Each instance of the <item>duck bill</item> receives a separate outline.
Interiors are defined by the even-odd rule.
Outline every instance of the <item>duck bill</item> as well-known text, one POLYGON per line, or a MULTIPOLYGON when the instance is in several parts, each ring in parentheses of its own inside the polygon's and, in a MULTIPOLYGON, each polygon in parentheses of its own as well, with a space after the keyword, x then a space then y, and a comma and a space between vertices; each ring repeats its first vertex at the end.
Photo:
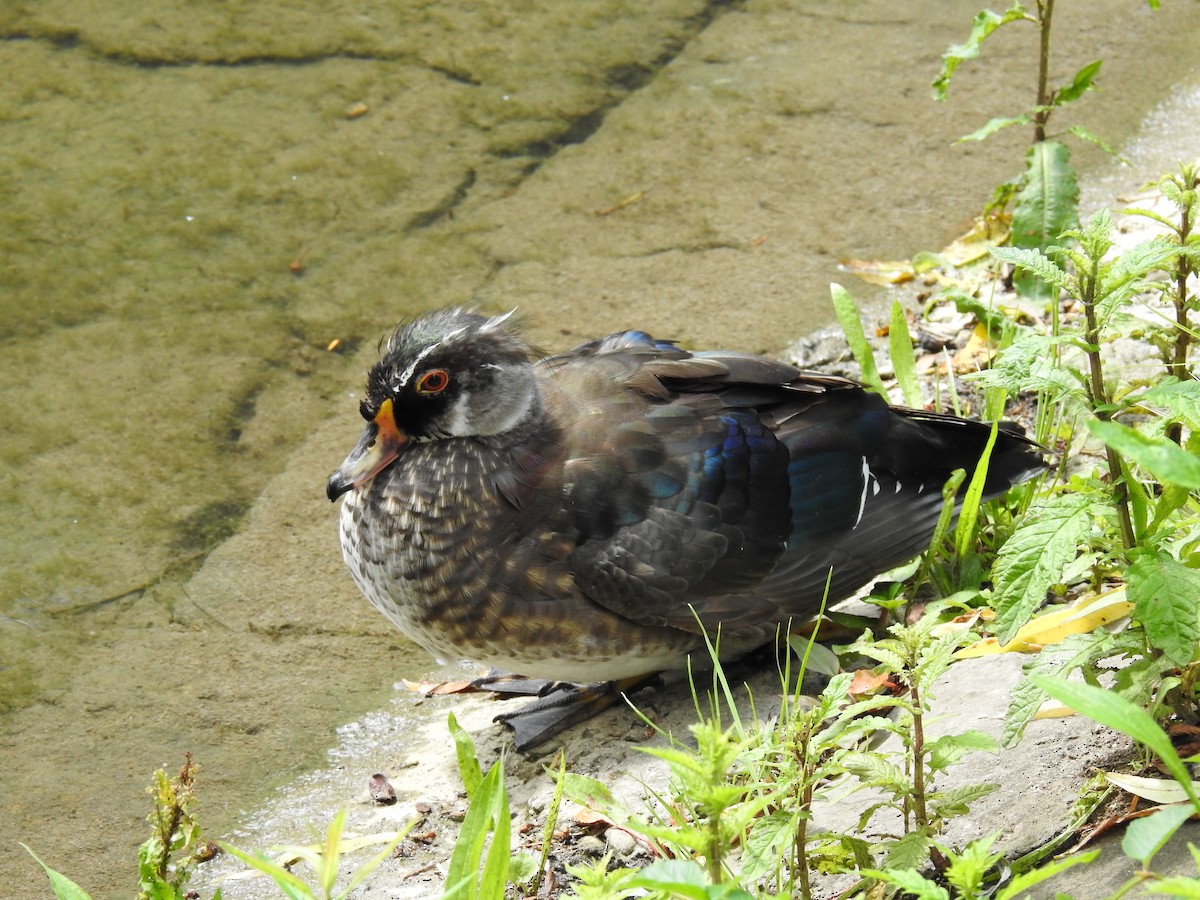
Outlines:
POLYGON ((358 443, 338 469, 330 477, 327 484, 327 497, 333 502, 344 493, 367 482, 394 461, 408 441, 408 437, 396 425, 393 411, 392 400, 384 401, 375 417, 365 428, 358 443))

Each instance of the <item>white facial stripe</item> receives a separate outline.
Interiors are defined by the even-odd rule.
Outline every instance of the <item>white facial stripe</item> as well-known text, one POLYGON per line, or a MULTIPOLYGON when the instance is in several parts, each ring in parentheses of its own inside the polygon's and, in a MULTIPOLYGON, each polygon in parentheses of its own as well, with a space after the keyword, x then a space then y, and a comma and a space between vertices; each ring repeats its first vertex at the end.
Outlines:
POLYGON ((467 329, 463 327, 448 333, 439 341, 430 345, 419 352, 412 362, 400 375, 396 382, 391 385, 393 392, 397 392, 407 384, 424 358, 451 340, 464 333, 467 329))

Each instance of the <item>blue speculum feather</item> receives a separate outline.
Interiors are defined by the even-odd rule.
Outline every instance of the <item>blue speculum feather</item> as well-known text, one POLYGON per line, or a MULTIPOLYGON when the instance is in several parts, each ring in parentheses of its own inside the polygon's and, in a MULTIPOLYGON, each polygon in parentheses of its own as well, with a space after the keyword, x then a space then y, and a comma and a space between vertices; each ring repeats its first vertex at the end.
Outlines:
POLYGON ((787 466, 793 518, 793 536, 803 536, 805 531, 824 531, 852 525, 858 510, 863 484, 863 464, 860 457, 849 455, 843 451, 831 451, 803 456, 794 460, 787 466))
POLYGON ((702 473, 697 488, 697 500, 720 505, 727 520, 731 514, 736 518, 741 512, 751 488, 751 481, 760 480, 762 475, 770 476, 769 467, 778 457, 780 450, 777 438, 750 412, 732 412, 721 416, 726 428, 725 437, 719 445, 710 448, 704 452, 702 473))

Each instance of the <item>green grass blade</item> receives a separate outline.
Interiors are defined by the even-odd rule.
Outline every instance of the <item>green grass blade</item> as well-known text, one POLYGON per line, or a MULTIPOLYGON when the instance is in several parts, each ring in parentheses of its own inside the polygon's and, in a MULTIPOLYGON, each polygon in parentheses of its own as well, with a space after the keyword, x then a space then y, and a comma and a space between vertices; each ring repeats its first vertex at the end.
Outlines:
POLYGON ((473 799, 475 790, 483 779, 482 771, 478 761, 475 746, 468 732, 459 725, 452 711, 448 716, 448 728, 454 740, 459 772, 469 799, 473 799))
POLYGON ((889 333, 889 348, 894 372, 906 405, 919 410, 924 407, 924 401, 917 372, 914 348, 903 308, 898 300, 893 300, 889 333))
POLYGON ((877 370, 871 348, 864 331, 860 314, 853 297, 840 284, 832 283, 831 288, 832 301, 835 313, 844 333, 850 349, 861 369, 861 380, 869 388, 882 396, 887 397, 886 391, 877 370))
MULTIPOLYGON (((478 896, 481 900, 505 900, 511 853, 511 831, 508 796, 504 784, 501 769, 501 777, 497 778, 495 790, 493 832, 481 878, 478 896)), ((499 768, 498 763, 493 769, 499 768)))
POLYGON ((956 527, 956 552, 959 559, 964 559, 971 550, 976 536, 975 532, 991 455, 997 439, 999 423, 993 422, 988 440, 966 491, 956 527))
POLYGON ((546 812, 542 833, 542 846, 536 876, 530 893, 534 896, 539 895, 543 876, 547 870, 554 834, 565 789, 566 777, 565 752, 559 749, 557 772, 547 769, 547 773, 552 777, 555 787, 551 801, 546 812))
POLYGON ((355 888, 361 883, 386 859, 390 857, 420 819, 414 818, 405 824, 385 846, 365 863, 354 871, 344 891, 338 895, 338 900, 345 900, 355 888))
MULTIPOLYGON (((503 760, 495 762, 478 785, 469 806, 453 850, 447 873, 447 888, 442 900, 476 900, 480 898, 478 878, 486 869, 484 847, 488 835, 493 832, 507 831, 509 824, 507 815, 501 820, 498 815, 501 805, 508 806, 503 786, 503 760)), ((504 859, 507 873, 507 852, 504 859)))
POLYGON ((254 855, 221 841, 217 841, 222 850, 245 863, 252 868, 269 877, 283 894, 291 900, 316 900, 316 896, 308 885, 296 875, 273 861, 262 856, 254 855))

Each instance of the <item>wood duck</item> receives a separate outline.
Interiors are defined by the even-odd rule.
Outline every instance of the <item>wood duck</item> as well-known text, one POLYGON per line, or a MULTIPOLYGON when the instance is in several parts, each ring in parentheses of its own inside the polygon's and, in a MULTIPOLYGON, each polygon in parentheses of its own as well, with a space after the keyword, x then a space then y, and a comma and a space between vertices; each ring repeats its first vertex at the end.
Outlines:
MULTIPOLYGON (((891 406, 853 381, 734 351, 691 352, 637 330, 617 333, 540 360, 506 315, 491 317, 451 308, 424 316, 396 330, 369 374, 360 412, 367 424, 357 445, 327 483, 329 500, 345 495, 339 528, 344 559, 366 598, 417 643, 441 659, 468 659, 510 672, 573 682, 611 681, 677 668, 719 630, 722 656, 744 653, 773 639, 781 623, 816 613, 828 588, 828 603, 847 597, 879 573, 925 550, 942 506, 942 486, 954 468, 975 469, 990 433, 989 426, 955 417, 891 406)), ((988 468, 985 495, 992 498, 1044 468, 1040 448, 1011 427, 1001 428, 988 468)))

